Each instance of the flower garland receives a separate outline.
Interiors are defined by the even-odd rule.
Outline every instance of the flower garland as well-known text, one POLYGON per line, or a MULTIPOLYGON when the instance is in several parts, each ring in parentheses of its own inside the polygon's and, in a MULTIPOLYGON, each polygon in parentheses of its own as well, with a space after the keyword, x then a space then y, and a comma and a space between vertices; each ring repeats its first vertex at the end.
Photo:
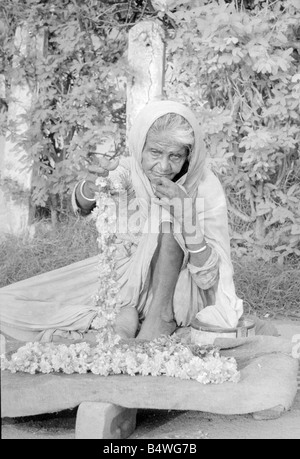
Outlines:
POLYGON ((178 337, 163 337, 151 342, 145 342, 134 340, 127 342, 117 340, 113 343, 99 343, 95 348, 86 343, 74 344, 69 346, 65 345, 56 345, 52 343, 28 343, 13 354, 10 361, 2 358, 1 366, 3 370, 8 370, 13 373, 20 372, 25 372, 30 374, 60 372, 68 374, 78 373, 83 374, 90 372, 97 375, 106 376, 119 374, 151 376, 165 376, 197 381, 203 384, 220 384, 226 382, 238 382, 240 378, 235 359, 229 359, 221 356, 217 350, 211 347, 188 346, 181 343, 178 337))
POLYGON ((112 194, 124 192, 126 188, 125 180, 113 181, 108 178, 101 178, 97 180, 96 184, 99 188, 96 211, 94 213, 94 217, 96 221, 96 227, 99 234, 98 238, 99 254, 98 270, 99 270, 98 292, 94 299, 95 305, 98 306, 98 314, 91 324, 91 328, 98 331, 97 337, 98 341, 104 343, 109 342, 115 338, 114 326, 116 317, 120 309, 121 304, 119 296, 119 288, 117 280, 117 275, 115 257, 116 248, 115 243, 117 238, 116 233, 117 218, 115 210, 115 202, 112 194))
POLYGON ((67 374, 79 373, 84 374, 89 372, 103 376, 107 376, 115 374, 165 376, 195 380, 203 384, 220 384, 226 382, 239 382, 240 376, 235 359, 229 359, 221 356, 218 350, 212 347, 182 344, 177 336, 169 337, 163 336, 151 342, 144 342, 133 340, 126 342, 116 335, 114 327, 116 318, 121 306, 116 268, 116 217, 114 195, 123 192, 128 188, 127 177, 121 175, 120 180, 113 181, 108 178, 98 178, 97 183, 99 190, 96 210, 94 216, 99 234, 98 240, 99 248, 99 286, 97 294, 94 299, 95 304, 98 308, 98 314, 91 324, 91 328, 97 331, 97 346, 91 347, 87 342, 70 345, 59 345, 52 343, 28 343, 22 347, 8 360, 5 356, 1 355, 1 369, 15 372, 25 372, 30 374, 60 372, 67 374))

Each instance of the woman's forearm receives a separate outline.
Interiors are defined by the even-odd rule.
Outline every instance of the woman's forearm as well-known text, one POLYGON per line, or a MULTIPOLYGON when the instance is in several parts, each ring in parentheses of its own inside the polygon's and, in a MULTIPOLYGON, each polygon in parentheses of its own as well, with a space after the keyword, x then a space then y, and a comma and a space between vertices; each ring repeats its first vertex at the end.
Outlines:
POLYGON ((191 215, 186 215, 185 217, 191 225, 184 225, 183 230, 183 235, 186 245, 187 249, 190 254, 190 263, 195 266, 199 266, 200 267, 204 265, 210 257, 212 250, 207 244, 200 226, 199 220, 195 214, 191 215), (191 231, 187 231, 188 227, 191 231))
POLYGON ((94 155, 98 164, 94 163, 87 168, 87 171, 94 180, 83 180, 77 184, 73 193, 72 200, 75 213, 77 213, 79 208, 83 214, 83 215, 87 215, 92 211, 96 204, 95 194, 98 190, 95 184, 98 177, 107 177, 109 173, 117 168, 119 164, 119 159, 109 157, 107 158, 105 154, 94 155))
POLYGON ((186 241, 186 246, 189 252, 190 256, 190 263, 195 266, 199 266, 200 267, 204 265, 210 257, 212 250, 210 246, 208 246, 206 242, 202 236, 202 241, 196 231, 193 238, 193 235, 189 235, 186 241))

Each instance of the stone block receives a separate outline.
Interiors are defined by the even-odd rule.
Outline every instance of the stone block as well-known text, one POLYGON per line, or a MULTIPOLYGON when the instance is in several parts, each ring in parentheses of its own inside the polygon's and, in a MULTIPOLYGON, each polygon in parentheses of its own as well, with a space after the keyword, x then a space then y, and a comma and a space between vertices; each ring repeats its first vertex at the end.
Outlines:
POLYGON ((76 426, 76 439, 123 439, 129 437, 134 432, 136 425, 136 419, 137 409, 129 409, 109 403, 95 402, 83 402, 79 407, 77 415, 76 426))

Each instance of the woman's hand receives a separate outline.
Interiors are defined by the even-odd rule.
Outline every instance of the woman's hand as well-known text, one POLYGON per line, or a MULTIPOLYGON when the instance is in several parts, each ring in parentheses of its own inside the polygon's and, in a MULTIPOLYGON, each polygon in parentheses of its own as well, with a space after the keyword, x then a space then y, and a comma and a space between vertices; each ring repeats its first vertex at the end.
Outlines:
MULTIPOLYGON (((194 201, 183 188, 166 178, 163 177, 152 182, 152 188, 153 186, 155 196, 157 197, 156 204, 169 211, 174 218, 179 224, 179 230, 182 234, 187 244, 191 245, 190 249, 198 249, 199 245, 203 244, 203 235, 198 218, 196 205, 194 201)), ((178 232, 177 228, 174 229, 178 232)))
POLYGON ((154 194, 160 199, 164 199, 165 198, 169 199, 178 198, 182 200, 189 197, 185 190, 175 183, 169 179, 165 177, 161 177, 154 180, 153 179, 151 183, 152 185, 154 190, 154 194))
POLYGON ((90 197, 94 196, 98 189, 95 183, 98 177, 107 177, 109 174, 109 172, 114 170, 118 167, 119 163, 119 158, 112 158, 106 157, 101 154, 93 154, 93 161, 87 168, 88 173, 86 179, 85 187, 85 191, 90 197))
POLYGON ((176 219, 181 223, 183 222, 183 219, 187 217, 192 218, 193 212, 193 202, 192 198, 188 195, 186 191, 178 185, 172 181, 164 177, 162 177, 152 182, 152 186, 154 191, 155 196, 158 198, 155 202, 162 207, 170 212, 172 216, 176 219))

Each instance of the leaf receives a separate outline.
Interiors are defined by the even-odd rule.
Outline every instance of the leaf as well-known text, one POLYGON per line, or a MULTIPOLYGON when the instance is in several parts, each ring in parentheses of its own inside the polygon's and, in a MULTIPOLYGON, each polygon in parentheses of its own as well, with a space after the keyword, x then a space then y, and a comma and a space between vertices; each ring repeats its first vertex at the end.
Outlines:
POLYGON ((292 196, 296 190, 299 190, 299 184, 295 183, 297 184, 295 184, 289 188, 288 192, 287 190, 287 195, 290 196, 292 196))
POLYGON ((297 224, 293 225, 292 224, 291 234, 294 235, 300 235, 300 224, 297 225, 297 224))
POLYGON ((299 10, 300 10, 300 0, 288 0, 288 3, 294 7, 295 8, 299 10))
POLYGON ((300 74, 298 73, 292 76, 292 82, 294 83, 298 83, 296 82, 300 81, 300 74))

